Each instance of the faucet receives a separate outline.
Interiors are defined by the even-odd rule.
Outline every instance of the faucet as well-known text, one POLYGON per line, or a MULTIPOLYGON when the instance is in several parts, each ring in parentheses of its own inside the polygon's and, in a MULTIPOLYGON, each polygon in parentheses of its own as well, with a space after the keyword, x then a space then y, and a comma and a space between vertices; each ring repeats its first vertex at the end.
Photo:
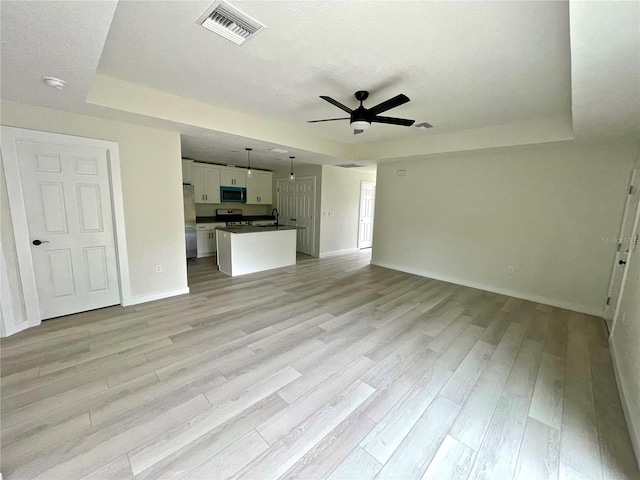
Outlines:
POLYGON ((274 208, 271 213, 271 215, 275 217, 275 225, 278 226, 279 224, 279 213, 277 208, 274 208))

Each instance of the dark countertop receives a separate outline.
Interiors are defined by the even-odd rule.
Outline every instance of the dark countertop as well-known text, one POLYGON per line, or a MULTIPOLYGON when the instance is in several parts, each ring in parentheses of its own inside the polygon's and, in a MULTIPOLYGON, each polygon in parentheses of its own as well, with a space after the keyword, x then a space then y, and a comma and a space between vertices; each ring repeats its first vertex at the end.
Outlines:
POLYGON ((218 230, 236 234, 255 233, 269 232, 291 230, 297 230, 299 227, 291 226, 284 226, 249 226, 227 227, 219 227, 215 229, 218 230))
POLYGON ((226 221, 219 221, 214 219, 217 217, 198 217, 196 218, 196 222, 197 224, 206 223, 217 223, 222 225, 226 225, 226 221))
MULTIPOLYGON (((196 223, 226 223, 226 217, 210 216, 204 217, 196 217, 196 223)), ((245 215, 242 217, 242 221, 275 221, 275 217, 270 215, 245 215)))

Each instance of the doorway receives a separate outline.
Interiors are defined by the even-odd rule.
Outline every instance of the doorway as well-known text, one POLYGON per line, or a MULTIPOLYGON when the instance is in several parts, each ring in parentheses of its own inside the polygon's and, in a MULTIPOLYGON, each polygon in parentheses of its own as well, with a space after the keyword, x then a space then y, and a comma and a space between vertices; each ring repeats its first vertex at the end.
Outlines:
POLYGON ((123 303, 122 298, 129 288, 122 288, 122 273, 126 251, 117 143, 7 127, 2 127, 2 155, 14 233, 15 247, 25 309, 26 321, 11 325, 5 325, 7 335, 38 324, 42 320, 123 303))
POLYGON ((636 238, 631 238, 634 234, 634 223, 640 204, 640 163, 632 170, 630 178, 627 197, 619 236, 615 240, 617 249, 611 275, 605 309, 604 317, 610 332, 613 332, 615 312, 619 301, 623 279, 631 251, 635 246, 636 238))
POLYGON ((375 201, 375 193, 376 185, 374 182, 366 181, 361 181, 360 202, 358 237, 358 249, 372 248, 375 201))
POLYGON ((309 255, 314 255, 315 251, 315 214, 316 192, 315 186, 316 182, 315 177, 301 177, 292 182, 287 180, 277 180, 277 206, 281 223, 291 226, 298 226, 297 235, 297 252, 309 255))

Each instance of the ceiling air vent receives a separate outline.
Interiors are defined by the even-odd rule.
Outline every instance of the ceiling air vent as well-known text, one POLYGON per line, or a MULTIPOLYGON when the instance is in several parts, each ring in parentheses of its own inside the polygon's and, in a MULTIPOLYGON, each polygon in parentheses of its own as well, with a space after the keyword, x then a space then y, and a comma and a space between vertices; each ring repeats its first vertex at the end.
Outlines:
POLYGON ((241 45, 255 36, 266 27, 262 24, 249 16, 235 7, 221 0, 218 0, 198 19, 196 23, 234 43, 241 45))
POLYGON ((347 164, 342 164, 336 165, 337 167, 348 168, 358 168, 366 166, 354 163, 345 163, 347 164))

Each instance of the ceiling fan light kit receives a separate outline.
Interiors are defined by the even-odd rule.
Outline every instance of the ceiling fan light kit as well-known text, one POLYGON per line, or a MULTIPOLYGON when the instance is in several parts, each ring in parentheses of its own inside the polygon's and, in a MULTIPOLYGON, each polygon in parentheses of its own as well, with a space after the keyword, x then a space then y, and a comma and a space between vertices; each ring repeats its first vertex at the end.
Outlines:
POLYGON ((391 117, 380 116, 379 114, 411 101, 406 95, 400 94, 371 108, 368 109, 363 106, 363 102, 368 98, 369 94, 367 91, 357 91, 354 96, 360 102, 360 106, 354 110, 346 106, 332 98, 327 96, 319 96, 324 100, 330 103, 351 115, 347 117, 308 121, 308 123, 314 123, 341 120, 350 120, 350 124, 355 134, 359 134, 368 129, 372 123, 383 123, 404 126, 410 126, 414 124, 415 120, 391 117))
POLYGON ((351 122, 351 127, 355 130, 367 130, 371 125, 371 123, 365 120, 355 120, 351 122))

